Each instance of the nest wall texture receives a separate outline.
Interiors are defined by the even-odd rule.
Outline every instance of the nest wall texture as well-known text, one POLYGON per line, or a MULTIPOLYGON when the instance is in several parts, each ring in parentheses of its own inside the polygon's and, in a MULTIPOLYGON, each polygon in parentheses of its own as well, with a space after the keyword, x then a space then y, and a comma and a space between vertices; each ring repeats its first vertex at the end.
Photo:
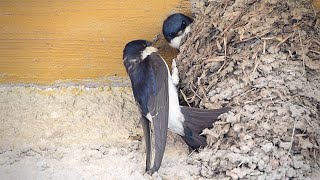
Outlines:
POLYGON ((179 68, 180 86, 182 94, 181 98, 183 103, 202 108, 218 108, 222 106, 231 106, 233 110, 216 123, 213 129, 205 130, 211 150, 207 150, 195 155, 190 163, 201 166, 200 175, 206 177, 223 177, 260 179, 307 178, 311 172, 319 171, 320 159, 319 147, 320 143, 320 36, 319 19, 309 1, 253 0, 231 0, 227 1, 213 0, 194 0, 193 4, 194 22, 192 26, 192 32, 185 41, 176 60, 179 68))

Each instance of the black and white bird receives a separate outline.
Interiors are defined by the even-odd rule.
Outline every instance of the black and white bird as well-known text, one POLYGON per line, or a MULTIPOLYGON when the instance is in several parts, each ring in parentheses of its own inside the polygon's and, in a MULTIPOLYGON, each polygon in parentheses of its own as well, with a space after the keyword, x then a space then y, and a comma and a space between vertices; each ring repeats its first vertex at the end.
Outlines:
POLYGON ((160 167, 165 149, 167 138, 167 130, 168 128, 173 132, 180 135, 191 149, 197 149, 206 146, 206 137, 200 135, 203 129, 213 127, 213 122, 215 122, 219 115, 230 110, 230 108, 225 108, 213 110, 185 107, 180 106, 176 86, 179 82, 178 71, 174 60, 172 67, 172 77, 171 75, 168 66, 161 56, 157 53, 157 49, 152 47, 152 43, 144 40, 135 40, 127 43, 123 51, 123 62, 131 81, 134 97, 141 114, 140 120, 143 127, 146 144, 146 171, 152 173, 157 172, 160 167), (154 127, 155 141, 155 155, 153 167, 150 170, 151 152, 151 144, 150 125, 151 121, 154 127))
POLYGON ((181 42, 184 37, 191 31, 190 25, 193 21, 191 18, 183 14, 179 13, 175 13, 167 17, 163 24, 162 31, 165 38, 171 47, 178 49, 180 48, 181 42))

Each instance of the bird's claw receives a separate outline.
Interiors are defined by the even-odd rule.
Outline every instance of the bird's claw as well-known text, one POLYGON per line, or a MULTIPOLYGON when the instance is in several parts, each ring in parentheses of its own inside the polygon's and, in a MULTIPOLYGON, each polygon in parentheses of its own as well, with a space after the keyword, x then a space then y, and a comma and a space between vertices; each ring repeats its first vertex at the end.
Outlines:
POLYGON ((179 79, 178 68, 177 68, 175 59, 173 59, 172 64, 172 73, 171 78, 174 85, 177 86, 179 83, 179 79))
POLYGON ((172 69, 176 68, 176 63, 175 59, 173 59, 172 64, 172 69))
POLYGON ((150 176, 153 178, 151 179, 158 180, 162 180, 163 179, 159 174, 158 172, 153 170, 154 169, 151 169, 145 172, 147 173, 144 175, 149 177, 150 176))

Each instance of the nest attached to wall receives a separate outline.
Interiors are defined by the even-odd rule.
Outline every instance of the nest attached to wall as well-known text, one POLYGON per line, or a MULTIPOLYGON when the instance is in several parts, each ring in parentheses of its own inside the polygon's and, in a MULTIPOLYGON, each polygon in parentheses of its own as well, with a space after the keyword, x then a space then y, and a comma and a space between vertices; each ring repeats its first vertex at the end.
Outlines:
POLYGON ((217 177, 276 179, 310 177, 313 170, 319 170, 320 160, 320 36, 319 19, 310 2, 305 0, 284 1, 280 0, 194 0, 193 4, 194 22, 192 26, 192 32, 181 47, 180 52, 176 60, 179 69, 181 96, 182 101, 187 105, 203 108, 213 109, 228 105, 234 109, 222 118, 210 129, 204 131, 208 138, 208 143, 211 148, 194 155, 192 162, 201 166, 200 175, 208 178, 217 177))

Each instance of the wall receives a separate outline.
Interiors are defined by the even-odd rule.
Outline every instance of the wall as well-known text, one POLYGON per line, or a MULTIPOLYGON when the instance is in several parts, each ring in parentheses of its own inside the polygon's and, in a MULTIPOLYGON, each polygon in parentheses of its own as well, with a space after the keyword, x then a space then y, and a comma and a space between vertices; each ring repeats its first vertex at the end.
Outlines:
MULTIPOLYGON (((189 1, 185 0, 159 0, 155 1, 149 0, 93 0, 89 1, 83 0, 50 0, 46 1, 42 0, 0 0, 0 82, 48 84, 52 83, 58 80, 65 80, 69 79, 74 80, 88 78, 95 78, 113 75, 122 76, 126 75, 122 63, 122 50, 127 41, 139 38, 151 40, 156 34, 161 32, 162 22, 167 15, 173 12, 181 12, 189 11, 190 7, 189 1)), ((173 56, 172 51, 170 56, 173 56)))
POLYGON ((313 0, 313 5, 314 3, 315 8, 319 10, 320 8, 320 0, 313 0))
MULTIPOLYGON (((150 40, 161 31, 162 22, 167 15, 173 12, 189 12, 190 4, 188 0, 95 0, 88 1, 84 0, 8 0, 0 0, 0 83, 25 83, 50 84, 60 80, 75 80, 91 78, 98 78, 116 75, 117 76, 126 76, 122 63, 122 49, 126 42, 137 38, 141 38, 150 40)), ((176 55, 176 51, 171 49, 161 41, 160 45, 164 50, 165 59, 169 60, 176 55)), ((316 9, 320 9, 320 0, 314 0, 314 5, 316 9)))

